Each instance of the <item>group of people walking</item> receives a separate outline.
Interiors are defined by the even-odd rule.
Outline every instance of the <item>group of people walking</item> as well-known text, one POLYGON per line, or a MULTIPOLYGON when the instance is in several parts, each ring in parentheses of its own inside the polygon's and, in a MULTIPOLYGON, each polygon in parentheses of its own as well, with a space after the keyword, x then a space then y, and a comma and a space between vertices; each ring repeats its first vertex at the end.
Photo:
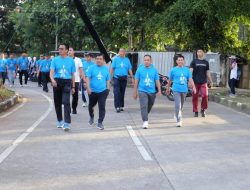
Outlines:
MULTIPOLYGON (((47 54, 41 55, 36 64, 38 85, 43 87, 43 91, 48 92, 48 82, 50 81, 53 88, 53 95, 55 108, 57 119, 57 127, 62 128, 66 131, 70 130, 71 118, 71 114, 77 114, 77 110, 79 93, 82 93, 83 107, 88 106, 89 118, 89 125, 93 125, 95 122, 94 108, 98 103, 99 112, 96 127, 103 131, 104 127, 103 121, 106 113, 106 101, 111 89, 110 82, 113 81, 114 104, 114 108, 117 113, 124 111, 125 107, 125 94, 129 75, 133 85, 133 95, 134 99, 139 99, 142 122, 142 127, 146 130, 149 126, 149 114, 153 107, 156 97, 161 95, 161 89, 158 72, 153 63, 151 55, 145 55, 143 59, 143 63, 139 65, 135 75, 133 75, 131 62, 126 56, 126 49, 120 49, 118 54, 113 59, 109 69, 106 65, 104 55, 100 53, 96 57, 94 62, 91 55, 88 53, 81 59, 75 56, 74 49, 63 43, 59 45, 59 56, 50 58, 47 54)), ((206 116, 205 110, 208 108, 208 83, 212 84, 212 80, 209 68, 209 64, 204 58, 204 51, 200 48, 197 52, 197 58, 192 61, 189 68, 185 66, 185 59, 183 55, 179 54, 175 55, 175 62, 176 66, 171 69, 170 73, 166 73, 169 77, 167 88, 167 93, 170 93, 170 88, 172 88, 175 104, 175 116, 178 128, 182 126, 182 113, 185 99, 188 88, 192 88, 193 96, 192 98, 194 117, 199 117, 198 102, 200 94, 202 98, 200 112, 202 117, 206 116)), ((10 59, 0 59, 0 76, 4 76, 5 66, 13 85, 16 70, 19 70, 20 85, 24 84, 21 77, 25 76, 25 84, 27 84, 28 76, 29 61, 26 54, 22 54, 20 58, 14 60, 14 55, 10 55, 10 59)))

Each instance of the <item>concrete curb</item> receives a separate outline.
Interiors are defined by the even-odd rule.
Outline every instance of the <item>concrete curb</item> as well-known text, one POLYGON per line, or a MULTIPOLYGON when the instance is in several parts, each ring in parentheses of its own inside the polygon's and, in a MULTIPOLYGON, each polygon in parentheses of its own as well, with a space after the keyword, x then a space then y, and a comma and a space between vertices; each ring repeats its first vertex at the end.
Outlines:
POLYGON ((19 102, 21 98, 17 93, 16 95, 15 95, 12 97, 8 99, 1 103, 0 104, 0 113, 5 111, 6 110, 10 108, 19 102))
POLYGON ((248 114, 250 114, 250 107, 247 106, 247 104, 239 103, 241 102, 234 101, 231 99, 226 98, 224 97, 220 97, 220 95, 216 94, 209 94, 209 100, 220 104, 231 108, 238 111, 248 114))

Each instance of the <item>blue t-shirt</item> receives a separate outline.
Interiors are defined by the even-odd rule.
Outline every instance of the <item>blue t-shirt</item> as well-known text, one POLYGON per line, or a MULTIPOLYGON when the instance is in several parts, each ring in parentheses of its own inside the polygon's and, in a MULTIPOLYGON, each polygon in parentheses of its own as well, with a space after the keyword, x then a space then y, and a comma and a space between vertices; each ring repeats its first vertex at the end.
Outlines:
POLYGON ((140 91, 148 93, 155 93, 156 91, 156 80, 159 80, 159 77, 157 69, 152 65, 147 68, 145 65, 141 65, 136 72, 135 77, 139 82, 138 89, 140 91))
POLYGON ((13 71, 15 71, 16 70, 17 60, 13 58, 9 58, 8 60, 7 58, 7 62, 8 70, 13 71))
POLYGON ((180 68, 181 67, 175 66, 177 67, 172 68, 170 72, 170 79, 172 82, 172 90, 175 92, 188 92, 188 80, 193 77, 192 76, 191 72, 188 67, 184 66, 180 68))
POLYGON ((37 68, 40 69, 41 62, 45 59, 39 59, 36 63, 37 68))
POLYGON ((113 60, 112 63, 111 68, 115 69, 114 70, 114 78, 118 78, 118 76, 128 76, 129 69, 130 71, 132 68, 130 61, 127 57, 116 56, 113 60))
POLYGON ((90 70, 88 69, 96 63, 92 61, 87 62, 89 61, 84 61, 83 64, 83 70, 85 75, 87 75, 88 70, 90 70))
POLYGON ((0 59, 0 72, 6 72, 7 66, 7 60, 5 59, 0 59))
POLYGON ((77 71, 76 70, 74 60, 70 57, 66 57, 64 58, 60 56, 58 56, 54 58, 51 63, 50 69, 54 70, 54 78, 63 79, 72 79, 72 74, 77 71))
POLYGON ((107 89, 107 81, 110 80, 110 75, 108 67, 106 65, 102 66, 99 66, 95 64, 96 65, 91 66, 88 71, 87 74, 88 79, 89 77, 90 83, 90 87, 93 92, 98 93, 102 92, 107 89))
POLYGON ((48 59, 48 60, 45 59, 41 61, 40 64, 40 71, 43 72, 49 72, 50 70, 51 62, 52 61, 48 59))
POLYGON ((18 65, 20 70, 28 70, 29 61, 28 58, 24 57, 20 57, 18 60, 18 65))

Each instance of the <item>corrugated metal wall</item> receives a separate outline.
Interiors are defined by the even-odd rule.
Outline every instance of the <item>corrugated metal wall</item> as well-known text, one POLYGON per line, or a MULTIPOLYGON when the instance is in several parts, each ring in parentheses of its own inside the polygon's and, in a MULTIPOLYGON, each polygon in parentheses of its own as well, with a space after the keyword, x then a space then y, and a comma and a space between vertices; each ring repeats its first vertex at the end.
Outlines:
POLYGON ((138 52, 138 65, 143 63, 143 59, 144 55, 148 54, 152 56, 153 63, 154 65, 157 69, 159 73, 164 75, 168 75, 168 74, 173 66, 173 58, 175 54, 174 52, 138 52))

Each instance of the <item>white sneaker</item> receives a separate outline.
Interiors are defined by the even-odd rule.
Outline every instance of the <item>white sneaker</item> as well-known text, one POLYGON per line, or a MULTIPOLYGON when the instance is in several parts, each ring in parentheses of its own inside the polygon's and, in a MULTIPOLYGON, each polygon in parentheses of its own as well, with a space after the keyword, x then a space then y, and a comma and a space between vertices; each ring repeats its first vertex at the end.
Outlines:
POLYGON ((88 104, 84 103, 83 102, 82 107, 87 107, 87 105, 88 104))
POLYGON ((142 128, 144 129, 148 129, 148 121, 144 121, 143 124, 142 128))
POLYGON ((177 127, 182 127, 182 121, 178 122, 177 123, 177 127))

